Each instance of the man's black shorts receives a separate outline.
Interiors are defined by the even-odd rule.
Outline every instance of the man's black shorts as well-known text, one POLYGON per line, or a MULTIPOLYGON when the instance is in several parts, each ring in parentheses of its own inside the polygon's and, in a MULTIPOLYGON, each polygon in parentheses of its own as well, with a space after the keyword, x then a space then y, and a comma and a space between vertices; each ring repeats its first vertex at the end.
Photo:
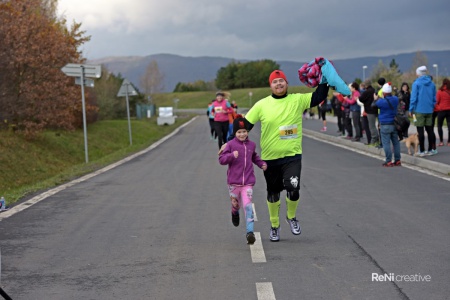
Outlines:
POLYGON ((264 171, 264 176, 266 180, 267 188, 267 192, 278 193, 284 190, 291 191, 300 190, 300 179, 302 164, 302 160, 298 159, 281 165, 269 166, 265 172, 264 171))

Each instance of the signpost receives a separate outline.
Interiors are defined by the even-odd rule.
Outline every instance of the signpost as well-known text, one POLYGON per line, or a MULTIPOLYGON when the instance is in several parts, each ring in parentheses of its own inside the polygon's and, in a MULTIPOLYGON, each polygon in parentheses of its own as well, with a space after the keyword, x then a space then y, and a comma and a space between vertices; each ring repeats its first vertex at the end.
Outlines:
POLYGON ((85 162, 88 163, 88 156, 87 133, 86 117, 85 102, 85 96, 84 87, 85 85, 89 86, 93 86, 93 80, 89 79, 85 79, 85 77, 96 78, 101 78, 101 65, 93 65, 75 64, 69 63, 60 70, 66 74, 66 75, 71 77, 75 77, 75 83, 81 85, 82 101, 83 125, 84 134, 85 156, 85 162))
POLYGON ((128 96, 134 96, 138 95, 137 91, 134 88, 130 82, 126 79, 125 78, 121 86, 117 95, 118 97, 122 97, 125 96, 126 98, 127 112, 128 119, 128 123, 129 135, 130 145, 132 145, 132 137, 131 130, 130 115, 129 104, 129 100, 128 96))
MULTIPOLYGON (((85 86, 93 88, 94 86, 94 80, 87 78, 84 79, 84 84, 85 86)), ((75 84, 80 85, 81 85, 81 79, 80 77, 76 77, 75 80, 75 84)))

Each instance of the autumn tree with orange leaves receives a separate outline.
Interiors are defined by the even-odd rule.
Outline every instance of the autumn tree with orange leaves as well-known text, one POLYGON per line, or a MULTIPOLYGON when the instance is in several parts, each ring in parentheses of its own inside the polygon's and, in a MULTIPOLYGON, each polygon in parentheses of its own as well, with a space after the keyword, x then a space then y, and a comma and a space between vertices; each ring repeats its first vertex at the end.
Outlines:
MULTIPOLYGON (((82 117, 80 88, 74 84, 74 78, 66 76, 60 69, 68 63, 83 63, 82 53, 77 49, 91 38, 80 30, 81 24, 74 22, 69 29, 65 19, 56 17, 57 0, 0 0, 0 119, 3 125, 1 128, 10 128, 32 134, 48 128, 75 129, 82 117)), ((91 111, 95 111, 96 107, 87 105, 91 111)))

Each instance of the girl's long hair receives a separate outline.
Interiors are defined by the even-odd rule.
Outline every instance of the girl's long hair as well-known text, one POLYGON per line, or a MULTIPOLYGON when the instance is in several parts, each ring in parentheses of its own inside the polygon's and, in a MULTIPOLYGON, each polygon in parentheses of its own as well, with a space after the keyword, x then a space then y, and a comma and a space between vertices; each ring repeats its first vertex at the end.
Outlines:
POLYGON ((450 80, 446 78, 444 78, 442 85, 440 88, 441 92, 442 91, 445 89, 450 90, 450 80))

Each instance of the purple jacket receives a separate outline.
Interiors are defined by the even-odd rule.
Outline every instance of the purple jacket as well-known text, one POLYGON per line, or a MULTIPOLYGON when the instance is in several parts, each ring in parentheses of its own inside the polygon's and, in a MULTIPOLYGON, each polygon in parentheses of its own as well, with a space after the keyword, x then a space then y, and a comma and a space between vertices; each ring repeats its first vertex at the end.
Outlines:
POLYGON ((247 138, 244 142, 239 141, 236 137, 227 143, 225 149, 219 156, 219 163, 222 165, 228 165, 227 178, 227 183, 230 185, 254 185, 256 181, 254 173, 253 164, 254 163, 260 168, 266 164, 258 155, 255 151, 256 147, 255 143, 247 138), (238 150, 238 157, 235 159, 233 152, 238 150))

